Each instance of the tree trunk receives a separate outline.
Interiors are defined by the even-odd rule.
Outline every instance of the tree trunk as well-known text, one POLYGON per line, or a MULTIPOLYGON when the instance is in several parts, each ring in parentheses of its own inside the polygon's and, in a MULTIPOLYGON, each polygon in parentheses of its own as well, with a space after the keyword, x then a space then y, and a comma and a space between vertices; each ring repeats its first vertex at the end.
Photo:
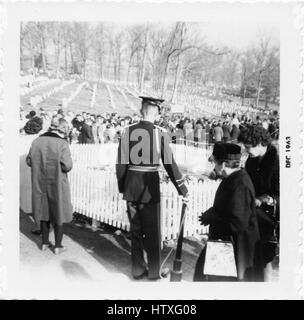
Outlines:
POLYGON ((256 105, 257 109, 259 105, 260 96, 261 82, 261 72, 259 72, 258 82, 257 89, 256 105))
POLYGON ((23 70, 24 70, 24 66, 23 55, 23 48, 22 41, 20 41, 20 69, 23 70))
POLYGON ((121 66, 121 56, 119 52, 118 61, 118 79, 117 79, 120 84, 120 80, 121 66))
POLYGON ((55 60, 56 65, 55 67, 56 77, 57 79, 59 75, 60 65, 60 44, 56 44, 55 49, 55 60))
POLYGON ((73 74, 75 73, 74 64, 74 58, 73 53, 72 42, 70 42, 69 45, 70 52, 71 64, 71 73, 73 74))
MULTIPOLYGON (((176 95, 178 87, 180 74, 180 55, 178 55, 177 59, 177 63, 175 71, 174 83, 172 95, 171 100, 172 101, 174 102, 176 98, 176 95)), ((183 23, 180 32, 180 41, 179 48, 181 49, 183 45, 184 39, 184 25, 183 23)))
POLYGON ((141 74, 140 79, 140 84, 139 89, 141 93, 143 92, 144 88, 144 79, 145 75, 146 59, 147 44, 148 38, 148 25, 146 25, 145 35, 143 51, 142 62, 141 74))
POLYGON ((243 90, 242 105, 245 105, 245 102, 247 90, 247 86, 248 85, 244 84, 243 90))
POLYGON ((129 78, 131 69, 131 65, 133 56, 133 54, 131 54, 129 60, 128 65, 127 74, 126 81, 128 85, 129 82, 129 78))
POLYGON ((33 46, 31 41, 30 44, 30 48, 31 56, 30 54, 31 58, 30 58, 31 60, 31 67, 36 77, 35 64, 35 56, 33 46))
POLYGON ((278 88, 276 87, 272 98, 272 102, 275 103, 278 95, 278 88))
POLYGON ((267 94, 265 97, 265 108, 268 108, 268 101, 269 99, 267 94))
POLYGON ((67 45, 65 42, 64 49, 64 53, 65 67, 64 66, 65 70, 65 74, 67 74, 67 45))
POLYGON ((83 77, 85 81, 86 78, 86 60, 84 60, 83 65, 83 77))
POLYGON ((164 70, 163 79, 161 90, 161 98, 163 98, 165 93, 165 91, 167 87, 167 77, 169 62, 169 57, 167 57, 164 70))
POLYGON ((45 47, 42 38, 41 41, 40 45, 42 60, 42 64, 43 72, 45 73, 47 68, 46 63, 45 51, 45 47))
POLYGON ((45 37, 45 30, 42 24, 38 22, 37 24, 39 35, 40 44, 39 42, 40 48, 40 49, 42 60, 42 65, 43 71, 45 74, 47 67, 46 54, 45 37))
POLYGON ((175 71, 174 82, 173 90, 171 98, 171 100, 173 103, 176 99, 177 90, 179 82, 180 65, 180 56, 178 56, 177 59, 177 63, 175 71))
POLYGON ((102 82, 104 79, 104 68, 103 59, 104 58, 100 57, 100 75, 102 82))

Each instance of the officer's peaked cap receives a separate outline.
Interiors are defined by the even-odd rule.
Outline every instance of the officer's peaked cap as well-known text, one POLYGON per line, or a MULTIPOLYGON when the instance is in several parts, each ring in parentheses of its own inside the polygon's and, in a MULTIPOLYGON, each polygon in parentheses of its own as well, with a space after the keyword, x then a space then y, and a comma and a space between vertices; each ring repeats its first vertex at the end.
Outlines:
POLYGON ((161 107, 161 103, 162 103, 166 100, 162 99, 156 98, 144 96, 140 96, 138 97, 142 99, 142 103, 148 103, 150 105, 158 107, 158 108, 160 112, 161 107))

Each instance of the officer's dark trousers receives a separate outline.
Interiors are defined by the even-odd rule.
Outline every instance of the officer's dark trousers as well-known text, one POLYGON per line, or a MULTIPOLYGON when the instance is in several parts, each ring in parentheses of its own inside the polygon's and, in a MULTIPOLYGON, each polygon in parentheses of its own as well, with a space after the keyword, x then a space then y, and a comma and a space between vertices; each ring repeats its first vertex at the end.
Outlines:
POLYGON ((159 277, 161 254, 161 245, 160 222, 160 204, 158 203, 144 204, 132 202, 127 202, 127 207, 128 215, 131 227, 131 240, 132 276, 140 276, 148 268, 148 276, 151 280, 159 277), (148 266, 144 259, 144 250, 147 252, 148 266))

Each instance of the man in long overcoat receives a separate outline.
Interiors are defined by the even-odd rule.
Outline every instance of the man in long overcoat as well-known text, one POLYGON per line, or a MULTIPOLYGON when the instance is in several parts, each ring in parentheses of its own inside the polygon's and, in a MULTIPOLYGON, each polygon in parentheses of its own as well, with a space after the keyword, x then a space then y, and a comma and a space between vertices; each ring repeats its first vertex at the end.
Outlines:
MULTIPOLYGON (((238 145, 226 143, 215 144, 213 155, 215 163, 215 170, 223 179, 219 186, 214 199, 214 206, 201 215, 200 220, 203 225, 210 225, 209 229, 210 239, 217 240, 232 241, 233 243, 237 270, 237 278, 241 281, 260 281, 262 278, 262 269, 259 232, 255 207, 255 194, 253 185, 246 171, 240 168, 241 149, 238 145)), ((203 271, 205 259, 206 248, 204 248, 198 260, 195 271, 194 281, 204 281, 203 271)))
POLYGON ((63 119, 54 118, 50 130, 34 140, 26 159, 27 164, 31 167, 32 189, 32 208, 35 221, 40 225, 42 233, 42 250, 46 249, 50 246, 49 239, 49 234, 50 222, 54 226, 55 236, 55 246, 54 251, 56 254, 62 252, 62 236, 63 238, 62 224, 72 221, 72 208, 69 183, 67 174, 72 168, 72 160, 68 142, 65 138, 66 131, 68 130, 68 123, 63 119))

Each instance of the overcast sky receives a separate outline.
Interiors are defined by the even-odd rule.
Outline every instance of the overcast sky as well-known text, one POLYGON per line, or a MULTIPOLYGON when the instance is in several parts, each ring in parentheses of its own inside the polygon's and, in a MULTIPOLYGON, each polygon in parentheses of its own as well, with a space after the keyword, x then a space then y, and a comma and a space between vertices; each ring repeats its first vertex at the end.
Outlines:
MULTIPOLYGON (((193 26, 195 30, 199 29, 202 34, 210 45, 219 47, 223 46, 227 46, 234 49, 243 49, 253 44, 257 43, 258 35, 261 34, 270 36, 273 44, 279 45, 280 35, 278 23, 254 20, 227 19, 228 20, 216 21, 194 22, 193 26)), ((151 23, 161 28, 172 28, 174 22, 170 21, 165 22, 161 21, 157 22, 152 21, 151 23)), ((117 26, 129 26, 135 23, 126 22, 128 23, 118 23, 117 26)), ((117 25, 115 22, 113 26, 117 25)))
POLYGON ((267 35, 271 37, 273 44, 279 45, 279 30, 278 26, 274 24, 258 23, 248 23, 236 21, 232 22, 228 22, 223 23, 215 22, 210 22, 202 24, 201 27, 202 33, 206 35, 206 39, 210 44, 217 45, 222 46, 220 45, 231 47, 237 49, 242 49, 252 44, 256 43, 257 39, 259 33, 267 35))

